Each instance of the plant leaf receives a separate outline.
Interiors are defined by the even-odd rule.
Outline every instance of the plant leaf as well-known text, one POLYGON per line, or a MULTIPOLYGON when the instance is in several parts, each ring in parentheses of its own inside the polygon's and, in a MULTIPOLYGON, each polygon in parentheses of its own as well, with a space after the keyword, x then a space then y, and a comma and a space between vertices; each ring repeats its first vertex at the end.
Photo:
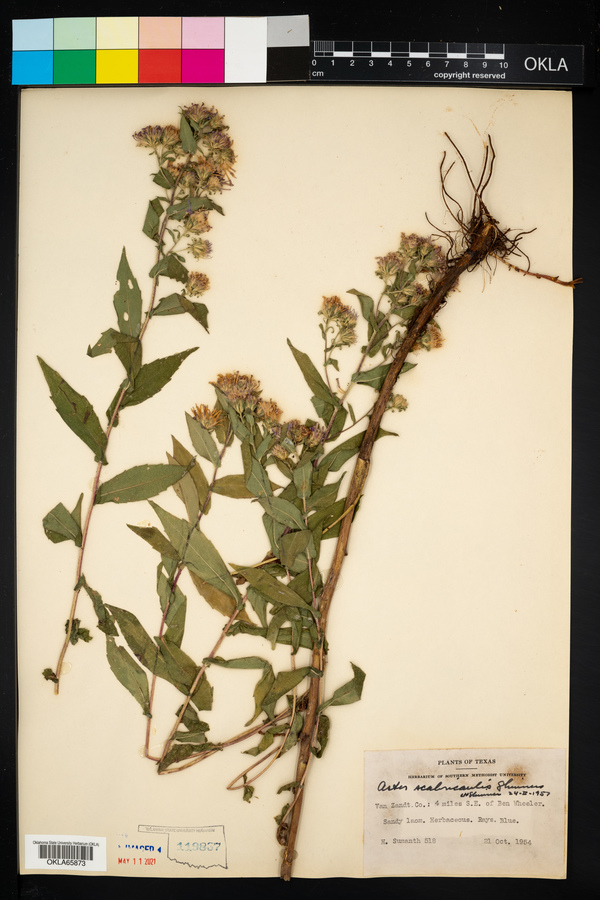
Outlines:
POLYGON ((187 471, 184 467, 165 464, 134 466, 120 473, 99 486, 94 503, 99 504, 109 502, 121 503, 144 500, 157 495, 180 480, 187 471))
POLYGON ((107 604, 108 611, 113 616, 119 627, 120 632, 134 655, 151 673, 163 678, 168 678, 166 667, 159 648, 152 639, 134 614, 128 610, 107 604))
POLYGON ((355 289, 351 289, 346 292, 357 296, 359 300, 363 317, 374 329, 376 325, 374 318, 374 300, 369 296, 362 293, 355 289))
MULTIPOLYGON (((159 198, 153 198, 149 203, 142 231, 153 240, 158 242, 159 232, 159 225, 160 219, 163 213, 163 208, 159 198)), ((157 179, 161 176, 157 175, 153 179, 155 183, 160 183, 157 179)), ((169 183, 164 183, 160 185, 169 188, 169 183)))
POLYGON ((290 671, 282 672, 278 673, 270 689, 262 701, 261 706, 269 719, 273 718, 277 701, 283 696, 289 692, 308 676, 320 677, 321 673, 312 666, 306 666, 290 671))
POLYGON ((330 725, 330 718, 324 714, 320 714, 317 728, 316 743, 319 744, 319 749, 311 748, 313 753, 317 758, 321 758, 326 748, 329 739, 330 725))
POLYGON ((180 302, 180 294, 176 293, 172 293, 166 297, 162 298, 153 309, 151 315, 154 316, 166 316, 183 314, 185 311, 180 302))
POLYGON ((290 588, 262 569, 248 567, 234 566, 235 571, 244 576, 250 584, 270 601, 278 606, 292 606, 310 610, 313 614, 317 613, 304 600, 290 588))
POLYGON ((279 542, 281 554, 280 558, 283 565, 287 568, 292 568, 298 555, 306 551, 312 540, 312 532, 309 530, 303 530, 282 535, 279 542))
MULTIPOLYGON (((380 390, 384 382, 391 365, 391 363, 385 363, 368 370, 360 372, 357 376, 353 376, 352 380, 359 384, 365 384, 370 386, 376 390, 380 390)), ((401 370, 400 375, 415 367, 416 363, 405 362, 401 370)))
POLYGON ((65 507, 62 503, 59 503, 45 516, 42 523, 46 535, 52 542, 57 543, 72 539, 77 547, 81 547, 82 541, 81 525, 65 507))
POLYGON ((119 288, 114 296, 114 303, 120 332, 137 337, 141 328, 142 302, 141 292, 128 263, 125 249, 124 247, 117 272, 117 279, 119 283, 119 288))
POLYGON ((182 308, 185 312, 189 314, 208 332, 208 308, 204 303, 192 301, 183 294, 179 294, 179 301, 182 308))
POLYGON ((228 475, 216 480, 213 486, 213 491, 218 494, 237 499, 254 499, 254 495, 246 486, 244 475, 228 475))
POLYGON ((113 618, 108 609, 103 602, 100 594, 88 585, 84 575, 82 574, 79 579, 77 584, 74 589, 79 591, 82 587, 86 591, 92 602, 95 613, 98 619, 97 627, 107 635, 118 636, 118 632, 113 618))
POLYGON ((161 275, 183 283, 187 282, 189 273, 187 268, 183 264, 172 252, 161 258, 152 268, 149 273, 150 278, 155 278, 161 275))
POLYGON ((205 512, 209 512, 207 502, 209 494, 209 486, 208 481, 200 465, 184 446, 172 435, 173 447, 173 457, 178 464, 189 468, 189 476, 192 480, 194 484, 200 506, 205 512))
POLYGON ((307 354, 295 348, 288 338, 288 344, 305 379, 308 385, 316 396, 325 402, 332 403, 335 407, 339 406, 339 402, 330 391, 327 385, 310 359, 307 354))
MULTIPOLYGON (((228 618, 232 615, 237 608, 237 604, 233 597, 199 577, 190 567, 189 573, 193 583, 200 594, 207 602, 209 606, 228 618)), ((238 610, 237 621, 252 622, 246 611, 246 609, 238 610)))
POLYGON ((198 421, 190 414, 186 413, 186 418, 189 434, 194 448, 199 455, 205 459, 211 462, 217 467, 221 466, 220 454, 216 444, 209 431, 198 421))
POLYGON ((294 504, 284 498, 269 496, 259 498, 259 502, 267 514, 280 523, 288 527, 296 529, 304 529, 306 526, 302 514, 294 504))
POLYGON ((360 700, 366 675, 359 667, 351 663, 354 675, 353 679, 336 690, 330 699, 321 704, 319 711, 320 713, 330 706, 335 706, 351 704, 360 700))
POLYGON ((86 398, 74 390, 59 374, 38 357, 39 362, 50 391, 50 395, 57 411, 63 420, 74 433, 94 452, 95 460, 107 464, 105 453, 107 442, 107 437, 92 406, 86 398))
POLYGON ((194 347, 168 357, 156 359, 142 366, 135 378, 135 386, 126 392, 121 404, 121 409, 141 403, 158 393, 170 380, 185 359, 198 348, 194 347))
POLYGON ((145 716, 150 717, 149 698, 149 691, 147 677, 144 671, 129 654, 125 648, 116 644, 114 638, 107 634, 106 641, 106 653, 109 665, 111 669, 121 684, 128 690, 141 706, 145 716))
POLYGON ((195 139, 189 123, 182 113, 180 120, 180 133, 182 148, 185 153, 194 154, 197 150, 197 143, 195 139))
POLYGON ((185 547, 183 562, 189 567, 194 569, 200 578, 232 597, 238 607, 241 603, 241 597, 233 578, 227 566, 210 540, 198 529, 194 529, 191 534, 186 549, 185 547))
POLYGON ((128 524, 128 528, 145 540, 162 555, 169 557, 170 559, 179 560, 179 555, 177 551, 162 533, 154 526, 149 527, 139 526, 128 524))

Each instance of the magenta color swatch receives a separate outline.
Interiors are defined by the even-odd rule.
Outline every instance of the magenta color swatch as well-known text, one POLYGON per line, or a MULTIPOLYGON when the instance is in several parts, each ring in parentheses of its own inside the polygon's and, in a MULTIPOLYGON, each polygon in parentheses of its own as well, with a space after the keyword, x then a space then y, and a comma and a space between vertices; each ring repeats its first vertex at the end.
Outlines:
POLYGON ((220 84, 224 82, 224 63, 225 53, 224 49, 182 49, 182 84, 201 83, 220 84))

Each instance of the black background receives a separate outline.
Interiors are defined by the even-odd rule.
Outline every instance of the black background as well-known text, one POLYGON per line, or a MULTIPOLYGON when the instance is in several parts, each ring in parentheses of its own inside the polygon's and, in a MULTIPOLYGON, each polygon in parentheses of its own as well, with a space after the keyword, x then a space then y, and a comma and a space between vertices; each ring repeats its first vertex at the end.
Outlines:
MULTIPOLYGON (((598 772, 599 660, 600 480, 598 473, 600 428, 599 374, 600 195, 598 173, 600 162, 600 107, 597 78, 599 4, 594 0, 375 0, 368 3, 347 2, 213 2, 180 6, 149 1, 134 4, 17 2, 9 0, 0 16, 0 199, 0 303, 0 545, 3 551, 0 584, 0 751, 1 815, 0 826, 0 884, 8 897, 47 900, 142 897, 146 900, 238 893, 244 897, 338 896, 363 897, 367 891, 383 898, 440 900, 477 897, 578 898, 597 896, 600 885, 600 764, 598 772), (294 880, 288 885, 276 879, 152 879, 32 875, 17 876, 16 707, 14 592, 14 417, 16 310, 18 109, 19 89, 11 86, 11 19, 72 16, 185 15, 309 15, 312 39, 434 41, 585 45, 586 87, 573 89, 574 131, 574 274, 585 280, 576 290, 573 397, 572 624, 571 732, 568 873, 565 881, 528 879, 430 878, 294 880)), ((40 734, 38 752, 41 766, 52 735, 40 734)), ((39 153, 44 153, 44 135, 40 135, 39 153)))

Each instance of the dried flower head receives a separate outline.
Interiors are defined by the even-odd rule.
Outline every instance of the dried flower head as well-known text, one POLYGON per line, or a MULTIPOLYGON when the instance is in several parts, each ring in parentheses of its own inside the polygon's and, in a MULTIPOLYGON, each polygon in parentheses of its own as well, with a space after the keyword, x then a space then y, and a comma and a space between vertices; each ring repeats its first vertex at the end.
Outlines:
POLYGON ((412 349, 415 351, 422 349, 429 350, 441 348, 444 340, 441 330, 436 322, 432 321, 427 326, 423 333, 419 336, 412 349))
POLYGON ((346 325, 357 322, 357 313, 350 307, 342 302, 340 298, 336 295, 329 297, 324 297, 319 315, 322 315, 327 322, 332 321, 341 322, 346 325))
POLYGON ((205 428, 210 431, 225 423, 225 417, 222 411, 217 409, 211 410, 206 404, 201 404, 195 406, 192 410, 192 416, 197 421, 205 428))
POLYGON ((387 254, 383 257, 376 257, 377 267, 375 274, 386 281, 390 276, 394 276, 405 267, 405 258, 398 251, 394 251, 387 254))
POLYGON ((285 461, 289 457, 289 453, 287 449, 278 443, 272 447, 271 452, 278 460, 285 461))
POLYGON ((387 406, 386 408, 394 412, 401 412, 406 410, 408 406, 408 402, 404 396, 399 394, 391 394, 388 400, 387 406))
POLYGON ((260 393, 260 382, 250 375, 241 375, 238 371, 222 375, 218 375, 217 380, 213 384, 223 393, 225 397, 239 413, 249 410, 253 410, 258 402, 260 393))
POLYGON ((192 242, 186 249, 197 259, 208 259, 212 254, 212 245, 210 241, 201 239, 192 242))
POLYGON ((134 134, 133 137, 138 147, 143 147, 153 149, 157 147, 162 141, 164 130, 163 126, 147 126, 134 134))
POLYGON ((271 400, 266 400, 260 399, 257 406, 256 411, 257 415, 264 420, 266 425, 270 428, 279 422, 282 412, 275 401, 271 400))
POLYGON ((195 234, 202 234, 210 231, 212 227, 208 221, 208 212, 200 209, 192 212, 187 216, 185 224, 189 232, 195 234))
POLYGON ((190 272, 187 279, 185 291, 192 296, 201 296, 210 288, 210 282, 208 276, 203 273, 195 272, 190 272))

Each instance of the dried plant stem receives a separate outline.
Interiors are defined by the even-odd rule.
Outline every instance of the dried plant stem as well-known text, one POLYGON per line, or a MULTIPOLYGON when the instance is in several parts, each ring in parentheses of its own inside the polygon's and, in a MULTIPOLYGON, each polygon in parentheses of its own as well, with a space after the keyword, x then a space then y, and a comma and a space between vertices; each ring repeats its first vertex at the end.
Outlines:
MULTIPOLYGON (((389 398, 406 359, 421 334, 445 302, 445 298, 463 272, 483 262, 492 249, 496 238, 496 229, 481 220, 479 229, 474 235, 470 248, 454 261, 411 323, 392 363, 372 411, 353 472, 345 504, 345 511, 353 510, 362 495, 369 470, 372 451, 389 398)), ((285 846, 280 872, 281 878, 287 882, 291 879, 307 772, 312 754, 312 746, 319 719, 320 679, 311 679, 304 725, 298 741, 299 752, 295 780, 299 785, 294 790, 294 800, 278 831, 278 840, 285 846)), ((327 618, 346 554, 353 520, 353 515, 343 515, 331 567, 320 598, 321 636, 325 637, 327 618)), ((324 673, 327 662, 322 640, 321 645, 313 649, 311 665, 324 673)))
MULTIPOLYGON (((56 696, 59 692, 62 666, 71 640, 78 599, 81 588, 79 584, 82 574, 84 557, 91 519, 104 462, 99 461, 97 467, 93 483, 90 501, 82 531, 82 540, 78 555, 75 582, 75 587, 66 629, 66 636, 60 652, 55 672, 56 679, 54 691, 56 696)), ((150 303, 137 339, 141 342, 149 323, 156 299, 159 275, 155 275, 153 279, 150 303)), ((129 384, 125 384, 117 400, 106 431, 106 450, 116 420, 129 384)), ((159 262, 163 253, 162 248, 164 236, 169 218, 165 215, 159 232, 156 262, 159 262)), ((179 177, 172 190, 170 202, 173 203, 179 182, 179 177)))

